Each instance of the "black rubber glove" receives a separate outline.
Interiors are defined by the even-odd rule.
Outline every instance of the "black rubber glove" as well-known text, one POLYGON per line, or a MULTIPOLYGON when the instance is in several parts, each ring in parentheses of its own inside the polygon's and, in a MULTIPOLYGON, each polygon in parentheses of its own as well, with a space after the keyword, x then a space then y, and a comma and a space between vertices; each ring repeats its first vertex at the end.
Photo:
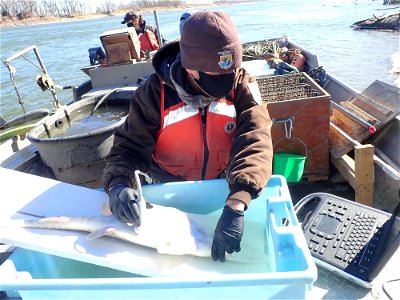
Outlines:
POLYGON ((137 227, 141 225, 141 218, 140 211, 138 203, 139 199, 135 190, 123 184, 119 184, 109 190, 109 203, 112 214, 121 222, 127 223, 131 223, 137 227))
POLYGON ((218 222, 214 234, 214 238, 212 246, 211 254, 214 261, 220 260, 218 261, 225 262, 225 252, 230 253, 237 252, 241 251, 240 244, 243 233, 244 227, 244 212, 232 209, 226 204, 218 222))

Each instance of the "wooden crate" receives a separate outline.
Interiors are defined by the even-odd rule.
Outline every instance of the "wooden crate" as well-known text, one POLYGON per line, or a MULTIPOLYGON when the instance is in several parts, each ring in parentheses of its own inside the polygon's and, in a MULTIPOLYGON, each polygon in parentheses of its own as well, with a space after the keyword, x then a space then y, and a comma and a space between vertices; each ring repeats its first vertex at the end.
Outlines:
POLYGON ((274 122, 272 129, 272 136, 275 153, 285 153, 306 154, 306 158, 303 177, 310 182, 323 180, 327 180, 329 175, 329 149, 330 109, 330 95, 313 81, 306 73, 298 73, 278 76, 274 76, 257 79, 263 103, 266 103, 271 117, 274 122), (291 138, 286 138, 288 129, 285 131, 285 126, 288 128, 291 123, 282 121, 292 119, 291 138))
POLYGON ((134 28, 125 28, 123 29, 116 29, 103 32, 100 39, 104 48, 106 52, 109 65, 121 64, 126 63, 131 63, 135 59, 140 59, 140 43, 138 37, 134 28))

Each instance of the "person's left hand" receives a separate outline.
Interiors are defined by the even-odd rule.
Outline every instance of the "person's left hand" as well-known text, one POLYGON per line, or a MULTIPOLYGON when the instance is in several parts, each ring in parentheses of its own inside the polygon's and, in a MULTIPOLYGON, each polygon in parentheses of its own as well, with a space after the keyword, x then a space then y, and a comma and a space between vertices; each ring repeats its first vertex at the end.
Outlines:
POLYGON ((234 252, 238 252, 241 250, 240 245, 241 239, 243 234, 244 226, 244 211, 236 210, 226 205, 225 206, 218 222, 214 234, 214 239, 212 244, 211 255, 214 261, 220 260, 218 261, 225 262, 225 254, 226 252, 230 254, 234 252))

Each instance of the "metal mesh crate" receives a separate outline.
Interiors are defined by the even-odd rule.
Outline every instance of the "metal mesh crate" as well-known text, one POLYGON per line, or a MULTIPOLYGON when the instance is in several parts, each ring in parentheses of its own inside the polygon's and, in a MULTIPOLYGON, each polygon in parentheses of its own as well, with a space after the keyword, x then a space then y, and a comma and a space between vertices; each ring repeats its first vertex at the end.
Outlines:
POLYGON ((303 99, 315 97, 320 96, 320 92, 316 89, 314 85, 310 84, 311 78, 304 73, 296 73, 290 74, 277 76, 273 76, 261 78, 257 78, 257 81, 261 95, 262 100, 264 103, 277 102, 291 100, 303 99))
POLYGON ((267 104, 269 114, 274 122, 271 131, 275 153, 288 153, 304 155, 304 144, 306 147, 307 157, 305 163, 303 177, 310 181, 327 180, 329 172, 329 139, 330 95, 321 87, 306 73, 296 73, 262 78, 257 78, 263 104, 267 104), (287 133, 286 124, 280 120, 291 119, 292 125, 290 134, 287 133), (296 139, 286 138, 290 136, 301 140, 303 143, 296 143, 296 139), (309 134, 311 130, 317 134, 309 134))

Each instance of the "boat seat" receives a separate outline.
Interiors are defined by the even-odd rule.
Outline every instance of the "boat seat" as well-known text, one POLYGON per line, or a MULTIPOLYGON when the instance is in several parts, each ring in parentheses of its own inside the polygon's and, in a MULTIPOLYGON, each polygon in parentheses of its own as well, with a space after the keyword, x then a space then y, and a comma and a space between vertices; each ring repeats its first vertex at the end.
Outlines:
POLYGON ((0 167, 15 170, 22 170, 26 166, 34 159, 38 156, 38 150, 36 146, 32 144, 30 144, 25 147, 14 153, 12 155, 5 159, 0 162, 0 167))

